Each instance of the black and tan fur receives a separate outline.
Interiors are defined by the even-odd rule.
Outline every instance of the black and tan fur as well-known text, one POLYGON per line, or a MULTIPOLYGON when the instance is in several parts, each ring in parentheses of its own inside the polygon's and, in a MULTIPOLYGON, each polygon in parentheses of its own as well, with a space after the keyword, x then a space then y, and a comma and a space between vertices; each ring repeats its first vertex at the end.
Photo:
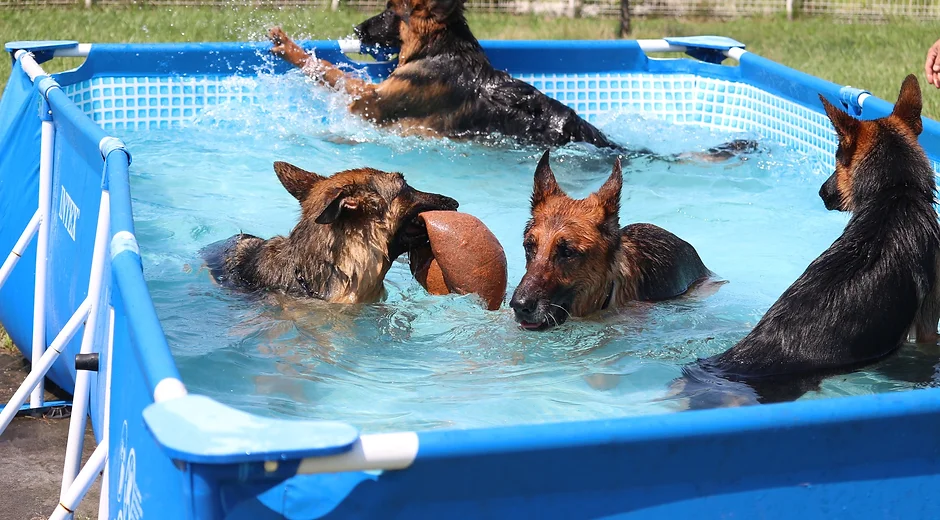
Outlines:
POLYGON ((937 279, 940 230, 934 205, 936 201, 936 179, 917 137, 922 132, 920 87, 913 74, 904 80, 894 111, 887 117, 871 121, 859 121, 819 97, 839 137, 835 171, 819 192, 828 207, 853 212, 843 234, 781 295, 747 336, 729 350, 685 368, 681 384, 693 408, 793 400, 818 387, 824 377, 857 369, 890 355, 913 333, 917 342, 936 343, 940 305, 940 286, 937 279))
MULTIPOLYGON (((365 21, 355 28, 362 44, 400 48, 397 67, 383 82, 375 84, 348 75, 326 60, 312 59, 279 28, 271 29, 269 36, 274 44, 271 51, 304 70, 306 74, 338 90, 343 90, 354 98, 349 109, 380 126, 397 128, 402 133, 454 138, 486 138, 498 133, 523 143, 554 147, 573 142, 584 142, 629 155, 635 154, 654 155, 646 150, 630 152, 614 142, 564 104, 547 96, 531 85, 493 68, 470 29, 464 16, 464 0, 389 0, 386 11, 365 21)), ((668 160, 697 159, 712 161, 726 160, 738 153, 754 151, 756 142, 738 139, 705 152, 663 157, 668 160)))
POLYGON ((384 295, 384 278, 393 261, 411 247, 428 240, 427 232, 417 215, 423 211, 440 210, 456 210, 458 203, 449 197, 418 191, 408 185, 402 174, 364 168, 342 171, 326 178, 284 162, 274 162, 274 168, 280 183, 301 203, 300 221, 287 237, 279 236, 266 240, 246 234, 240 234, 210 246, 203 253, 212 276, 223 285, 249 291, 273 291, 299 297, 315 298, 331 302, 358 303, 376 302, 384 295))
POLYGON ((611 175, 598 191, 583 199, 572 199, 560 189, 549 164, 549 152, 545 151, 537 167, 531 204, 532 217, 524 230, 524 246, 526 257, 526 273, 517 287, 510 302, 518 322, 526 329, 543 329, 563 323, 569 316, 582 317, 608 307, 616 307, 630 301, 660 301, 683 295, 694 285, 712 276, 692 246, 670 232, 650 224, 632 224, 620 229, 619 215, 622 180, 620 160, 616 160, 611 175))

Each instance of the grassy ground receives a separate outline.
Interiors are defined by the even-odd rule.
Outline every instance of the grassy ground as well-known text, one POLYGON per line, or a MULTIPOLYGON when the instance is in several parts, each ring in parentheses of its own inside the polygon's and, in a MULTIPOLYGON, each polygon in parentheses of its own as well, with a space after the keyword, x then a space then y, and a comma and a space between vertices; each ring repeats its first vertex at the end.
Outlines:
MULTIPOLYGON (((936 25, 897 20, 887 24, 847 24, 819 18, 788 22, 783 18, 713 21, 664 19, 634 20, 634 38, 711 34, 729 36, 747 44, 749 50, 794 68, 835 82, 869 89, 878 96, 893 102, 904 75, 915 72, 923 83, 923 65, 926 51, 940 35, 936 25)), ((353 25, 368 15, 353 11, 332 12, 308 9, 222 9, 166 7, 112 9, 32 9, 0 10, 0 33, 5 41, 24 39, 72 39, 87 42, 248 41, 261 39, 267 26, 280 23, 288 33, 311 38, 336 38, 350 34, 353 25)), ((480 39, 603 39, 616 38, 617 19, 573 19, 471 13, 470 24, 480 39)), ((925 115, 940 119, 940 92, 932 91, 925 95, 925 115)), ((10 62, 0 59, 0 78, 5 84, 10 62)))

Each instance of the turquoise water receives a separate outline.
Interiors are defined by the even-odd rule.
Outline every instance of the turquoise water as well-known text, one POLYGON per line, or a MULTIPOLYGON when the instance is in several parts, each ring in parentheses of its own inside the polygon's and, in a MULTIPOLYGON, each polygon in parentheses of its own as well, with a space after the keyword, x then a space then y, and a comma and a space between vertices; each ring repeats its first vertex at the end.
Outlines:
MULTIPOLYGON (((298 219, 298 204, 278 183, 271 162, 281 159, 324 175, 360 165, 402 172, 413 187, 458 198, 462 211, 478 216, 498 237, 506 251, 509 275, 508 297, 525 272, 521 240, 539 149, 395 137, 348 116, 339 97, 308 85, 298 74, 250 79, 279 95, 256 106, 238 103, 216 107, 180 129, 125 133, 123 137, 133 152, 132 183, 137 234, 143 253, 145 276, 182 377, 189 389, 243 410, 267 416, 341 419, 370 432, 447 427, 459 428, 667 413, 677 408, 660 400, 684 363, 725 350, 744 336, 785 288, 839 235, 848 217, 825 210, 816 192, 828 174, 813 160, 770 143, 754 158, 719 164, 672 165, 639 161, 625 167, 621 223, 650 222, 666 228, 694 245, 709 268, 730 282, 709 299, 633 306, 537 333, 520 330, 507 305, 495 312, 484 311, 471 296, 430 296, 413 280, 403 258, 393 266, 386 280, 388 300, 372 305, 344 305, 271 298, 260 302, 217 287, 200 267, 199 248, 239 232, 266 237, 288 233, 298 219)), ((700 150, 738 136, 686 126, 675 126, 627 113, 612 114, 596 123, 615 140, 663 152, 700 150)), ((597 188, 610 173, 611 159, 584 147, 570 146, 553 153, 553 167, 562 187, 578 198, 597 188)), ((908 389, 914 386, 871 371, 834 378, 803 399, 908 389)))

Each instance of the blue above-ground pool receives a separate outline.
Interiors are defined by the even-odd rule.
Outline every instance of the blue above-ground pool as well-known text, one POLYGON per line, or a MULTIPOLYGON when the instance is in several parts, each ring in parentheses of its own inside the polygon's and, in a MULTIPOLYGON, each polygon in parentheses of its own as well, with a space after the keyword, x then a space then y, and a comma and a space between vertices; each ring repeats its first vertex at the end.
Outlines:
MULTIPOLYGON (((933 518, 940 515, 940 501, 932 496, 940 480, 940 390, 930 389, 686 413, 514 426, 363 434, 342 421, 289 420, 248 414, 187 390, 180 378, 144 279, 131 202, 129 171, 134 150, 112 136, 182 125, 222 102, 261 104, 279 93, 231 78, 284 73, 289 67, 267 56, 268 44, 80 45, 73 42, 17 42, 6 45, 16 62, 0 104, 0 248, 12 269, 0 270, 0 321, 18 346, 61 387, 76 390, 75 403, 85 394, 99 447, 84 471, 67 475, 63 502, 72 507, 99 469, 104 469, 102 517, 123 519, 160 518, 508 517, 557 518, 933 518), (47 77, 38 64, 62 56, 86 57, 79 68, 47 77)), ((832 167, 836 138, 816 94, 866 119, 885 116, 893 106, 856 88, 842 87, 782 66, 744 50, 744 44, 723 38, 706 37, 640 41, 482 42, 494 66, 530 82, 591 120, 615 110, 635 111, 673 123, 744 132, 812 156, 832 167), (653 59, 648 53, 683 50, 690 58, 653 59)), ((393 63, 355 61, 346 54, 361 51, 355 42, 304 42, 324 59, 350 64, 377 80, 392 70, 393 63)), ((937 171, 940 166, 940 125, 925 118, 921 141, 937 171)))

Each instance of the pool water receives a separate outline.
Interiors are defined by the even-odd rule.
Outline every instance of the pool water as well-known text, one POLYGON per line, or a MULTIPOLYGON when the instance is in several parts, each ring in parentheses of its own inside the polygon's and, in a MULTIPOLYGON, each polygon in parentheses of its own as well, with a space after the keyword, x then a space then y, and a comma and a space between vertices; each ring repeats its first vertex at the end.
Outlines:
MULTIPOLYGON (((276 95, 255 104, 235 102, 215 107, 180 129, 125 132, 122 136, 134 154, 131 170, 136 229, 143 254, 145 275, 175 359, 189 389, 240 409, 267 416, 340 419, 369 432, 448 427, 463 428, 675 412, 676 404, 662 398, 683 364, 727 349, 746 334, 782 291, 841 233, 848 216, 826 211, 816 192, 828 173, 814 160, 768 142, 759 155, 722 164, 670 164, 640 160, 624 166, 621 225, 650 221, 694 244, 707 267, 730 282, 707 299, 636 305, 569 322, 545 333, 520 330, 506 304, 498 311, 484 311, 473 296, 431 296, 412 278, 404 257, 394 264, 386 279, 387 300, 372 305, 344 305, 276 298, 251 299, 215 286, 201 265, 200 248, 242 231, 266 238, 291 231, 300 209, 273 174, 272 161, 283 160, 322 174, 363 166, 402 172, 413 187, 458 198, 461 210, 479 217, 502 242, 508 261, 509 284, 506 302, 525 271, 521 232, 528 217, 534 169, 542 150, 497 143, 488 145, 399 137, 371 127, 346 113, 343 98, 311 85, 298 73, 231 80, 256 83, 276 95)), ((613 140, 663 153, 702 149, 741 136, 667 123, 629 113, 613 113, 596 122, 613 140)), ((884 366, 828 380, 804 399, 900 390, 930 384, 936 359, 911 347, 884 366)), ((563 189, 580 198, 599 187, 610 173, 612 159, 588 147, 572 145, 553 152, 552 165, 563 189)))

